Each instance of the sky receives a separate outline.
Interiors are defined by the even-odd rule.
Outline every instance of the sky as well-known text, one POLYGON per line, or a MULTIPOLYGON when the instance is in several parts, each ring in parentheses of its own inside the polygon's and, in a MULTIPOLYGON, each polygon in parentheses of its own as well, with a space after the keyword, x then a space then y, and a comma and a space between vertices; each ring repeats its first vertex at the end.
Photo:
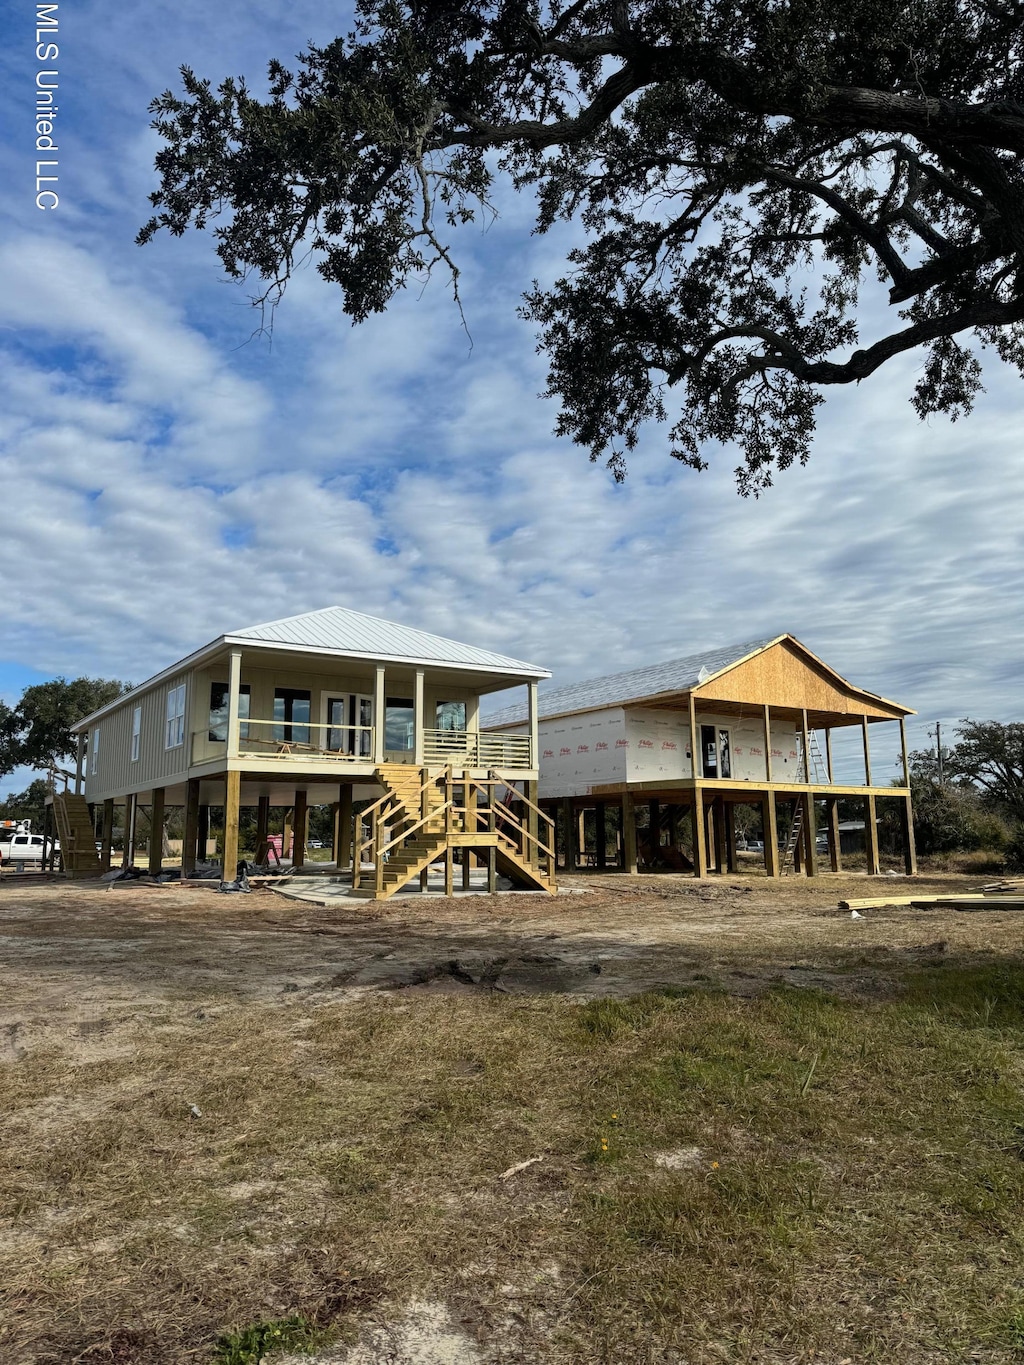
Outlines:
MULTIPOLYGON (((905 357, 866 383, 828 396, 810 465, 788 471, 756 502, 736 495, 733 451, 711 451, 711 470, 697 474, 671 460, 664 431, 650 430, 622 486, 568 441, 552 436, 557 407, 539 396, 546 376, 530 325, 515 316, 522 290, 557 276, 578 228, 533 235, 531 200, 502 193, 498 221, 459 232, 456 242, 470 342, 441 279, 405 292, 387 313, 354 329, 341 311, 340 295, 307 268, 292 281, 270 337, 259 336, 246 288, 224 280, 207 233, 134 245, 155 181, 147 105, 188 63, 202 76, 246 75, 257 88, 270 56, 292 61, 308 40, 326 40, 347 27, 344 12, 299 0, 283 6, 266 0, 58 6, 60 58, 43 64, 35 58, 35 5, 0 3, 0 544, 0 697, 12 702, 28 684, 61 674, 141 680, 225 631, 337 603, 535 662, 553 671, 553 686, 788 630, 855 683, 916 708, 910 743, 923 748, 936 719, 1020 719, 1024 634, 1019 606, 1024 536, 1020 377, 985 357, 985 390, 969 420, 919 422, 908 401, 921 357, 905 357), (35 204, 34 85, 39 69, 58 71, 58 207, 44 212, 35 204)), ((11 774, 0 787, 16 790, 25 774, 11 774)))

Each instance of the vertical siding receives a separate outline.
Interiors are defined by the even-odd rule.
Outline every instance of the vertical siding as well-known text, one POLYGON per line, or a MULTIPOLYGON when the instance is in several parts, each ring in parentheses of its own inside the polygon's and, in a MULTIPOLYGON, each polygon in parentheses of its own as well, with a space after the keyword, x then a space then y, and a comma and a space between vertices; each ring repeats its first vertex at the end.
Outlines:
POLYGON ((99 721, 100 745, 99 760, 95 774, 91 766, 92 735, 90 731, 85 789, 88 800, 95 801, 121 796, 130 791, 146 791, 182 780, 186 775, 188 763, 188 743, 168 751, 165 744, 167 693, 182 682, 186 683, 186 725, 189 711, 189 699, 192 691, 187 674, 182 674, 150 691, 128 694, 120 704, 99 721), (131 760, 132 717, 135 706, 142 706, 139 760, 131 760))

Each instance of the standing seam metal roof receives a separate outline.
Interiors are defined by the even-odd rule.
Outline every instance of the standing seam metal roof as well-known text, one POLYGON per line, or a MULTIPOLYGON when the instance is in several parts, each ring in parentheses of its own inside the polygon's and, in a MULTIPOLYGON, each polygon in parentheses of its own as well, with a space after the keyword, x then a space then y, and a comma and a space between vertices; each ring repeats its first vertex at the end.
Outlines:
MULTIPOLYGON (((560 715, 623 704, 666 693, 689 691, 703 680, 701 674, 709 676, 766 647, 781 637, 777 635, 747 643, 718 649, 617 674, 565 686, 541 693, 538 702, 539 718, 548 719, 560 715)), ((527 706, 514 705, 485 717, 482 723, 487 727, 522 723, 528 719, 527 706)))
POLYGON ((549 671, 529 663, 442 637, 414 628, 337 606, 322 609, 230 632, 225 638, 230 641, 249 640, 265 643, 396 660, 419 660, 520 674, 535 678, 550 677, 549 671))

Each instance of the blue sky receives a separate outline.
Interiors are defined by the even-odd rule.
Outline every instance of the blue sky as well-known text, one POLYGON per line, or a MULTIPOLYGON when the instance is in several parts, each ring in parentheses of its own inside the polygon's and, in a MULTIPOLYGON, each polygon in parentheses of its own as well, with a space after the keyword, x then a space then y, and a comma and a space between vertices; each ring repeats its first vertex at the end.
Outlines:
POLYGON ((141 679, 224 630, 338 602, 542 663, 559 683, 788 629, 855 682, 917 708, 916 744, 936 718, 1019 718, 1024 645, 1019 603, 1024 532, 1019 378, 986 357, 986 391, 969 421, 919 423, 907 400, 920 359, 909 356, 865 385, 829 396, 810 466, 785 473, 759 502, 738 499, 727 450, 700 476, 670 461, 662 434, 651 432, 622 487, 552 430, 557 410, 538 396, 545 378, 530 327, 515 316, 520 291, 560 269, 572 229, 534 238, 530 202, 502 195, 497 223, 460 232, 457 244, 472 349, 441 281, 405 293, 387 314, 353 330, 335 293, 310 270, 298 274, 277 316, 272 345, 257 337, 245 289, 224 282, 206 234, 134 246, 154 181, 147 103, 188 63, 205 76, 244 73, 257 85, 271 55, 289 59, 306 43, 347 27, 345 18, 309 3, 181 3, 118 8, 89 2, 59 8, 59 209, 37 211, 33 191, 34 5, 2 5, 0 192, 0 474, 2 481, 0 695, 12 700, 27 683, 60 673, 141 679))

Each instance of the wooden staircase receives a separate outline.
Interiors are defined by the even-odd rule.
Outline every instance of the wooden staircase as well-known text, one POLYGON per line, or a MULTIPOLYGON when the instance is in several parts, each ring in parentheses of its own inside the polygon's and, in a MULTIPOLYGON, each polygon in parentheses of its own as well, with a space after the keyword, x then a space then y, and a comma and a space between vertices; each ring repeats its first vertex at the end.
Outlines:
POLYGON ((431 769, 402 764, 378 765, 376 776, 386 793, 359 817, 370 825, 370 838, 358 839, 354 857, 353 890, 359 896, 386 901, 418 875, 424 879, 431 864, 444 860, 446 894, 452 894, 452 856, 456 848, 493 861, 489 883, 499 871, 518 887, 555 893, 553 827, 547 843, 531 831, 531 813, 539 830, 544 823, 551 829, 551 820, 516 791, 513 796, 530 810, 521 818, 499 794, 513 791, 512 782, 492 771, 486 779, 455 778, 452 768, 431 769))
POLYGON ((84 796, 55 791, 53 795, 53 809, 65 876, 69 878, 99 877, 102 871, 101 860, 95 846, 95 835, 89 815, 88 806, 84 796))

